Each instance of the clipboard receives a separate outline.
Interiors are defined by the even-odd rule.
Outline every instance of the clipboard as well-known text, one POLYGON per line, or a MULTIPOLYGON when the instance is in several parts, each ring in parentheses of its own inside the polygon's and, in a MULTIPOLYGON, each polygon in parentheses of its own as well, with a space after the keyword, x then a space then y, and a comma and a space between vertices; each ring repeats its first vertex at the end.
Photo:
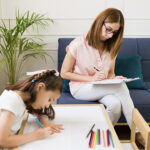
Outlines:
POLYGON ((135 78, 131 78, 123 79, 108 79, 99 81, 89 82, 87 83, 94 84, 119 84, 123 82, 127 82, 125 83, 130 82, 141 79, 138 77, 135 78))

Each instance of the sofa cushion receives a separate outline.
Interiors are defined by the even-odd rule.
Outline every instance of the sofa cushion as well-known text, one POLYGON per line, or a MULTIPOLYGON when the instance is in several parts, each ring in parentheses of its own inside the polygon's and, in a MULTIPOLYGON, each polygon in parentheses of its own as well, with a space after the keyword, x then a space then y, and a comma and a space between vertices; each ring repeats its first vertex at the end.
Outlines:
POLYGON ((68 93, 70 93, 70 89, 69 84, 70 80, 62 79, 63 83, 63 92, 68 93))
POLYGON ((150 73, 149 69, 150 63, 150 38, 137 38, 138 53, 141 57, 142 59, 142 69, 144 80, 144 81, 149 82, 150 82, 150 73))
POLYGON ((57 101, 57 104, 99 104, 98 101, 96 101, 90 102, 92 101, 81 100, 73 98, 71 94, 69 93, 62 93, 60 97, 57 101))
POLYGON ((150 91, 150 82, 145 82, 149 91, 150 91))
POLYGON ((135 105, 135 106, 139 111, 147 122, 150 122, 150 92, 147 90, 139 90, 135 89, 137 90, 133 89, 135 90, 130 90, 130 94, 133 101, 135 105))
POLYGON ((126 77, 131 78, 139 77, 141 79, 139 80, 138 80, 127 83, 128 88, 133 89, 147 89, 146 85, 143 80, 142 70, 141 65, 141 57, 138 55, 133 55, 129 56, 121 56, 117 57, 116 61, 115 70, 115 74, 117 75, 121 75, 126 77))
MULTIPOLYGON (((68 44, 69 46, 70 42, 74 39, 72 38, 62 38, 58 40, 58 71, 60 72, 63 61, 66 54, 66 50, 65 50, 68 44)), ((69 80, 63 79, 62 78, 63 84, 63 92, 67 92, 70 93, 69 82, 69 80)))
POLYGON ((66 50, 65 50, 68 44, 69 46, 70 42, 74 39, 72 38, 60 38, 58 41, 58 71, 60 72, 63 60, 66 54, 66 50))
MULTIPOLYGON (((150 122, 150 92, 147 91, 149 90, 140 90, 136 89, 135 91, 135 89, 131 89, 130 92, 131 97, 135 106, 135 108, 137 108, 147 122, 150 122)), ((119 120, 119 122, 126 122, 125 118, 122 114, 121 117, 119 120)))

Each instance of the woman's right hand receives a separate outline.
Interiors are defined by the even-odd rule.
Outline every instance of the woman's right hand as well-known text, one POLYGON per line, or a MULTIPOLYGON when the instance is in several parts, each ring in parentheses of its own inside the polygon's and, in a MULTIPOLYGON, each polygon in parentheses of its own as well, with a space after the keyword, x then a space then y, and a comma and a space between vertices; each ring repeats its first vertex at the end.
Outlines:
POLYGON ((44 128, 40 128, 34 131, 36 133, 34 133, 36 137, 38 140, 47 138, 48 136, 53 134, 55 133, 51 131, 50 128, 51 127, 48 127, 44 128))
POLYGON ((105 71, 104 73, 102 66, 101 68, 97 68, 100 70, 95 72, 95 73, 91 78, 92 81, 98 81, 106 79, 106 76, 105 71))

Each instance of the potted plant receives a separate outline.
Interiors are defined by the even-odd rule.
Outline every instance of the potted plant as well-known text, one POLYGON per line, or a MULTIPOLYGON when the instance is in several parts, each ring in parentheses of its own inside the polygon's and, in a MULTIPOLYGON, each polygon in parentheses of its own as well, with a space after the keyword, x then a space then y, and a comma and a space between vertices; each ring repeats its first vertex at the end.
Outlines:
POLYGON ((0 28, 0 71, 5 65, 5 69, 7 73, 9 81, 9 85, 11 85, 18 81, 22 68, 23 65, 28 58, 32 57, 36 58, 36 56, 40 56, 41 58, 46 60, 45 57, 47 54, 43 47, 46 44, 42 41, 38 42, 40 38, 37 39, 36 37, 27 36, 26 37, 24 33, 29 29, 29 27, 37 28, 42 27, 42 28, 47 26, 49 22, 53 22, 54 21, 48 18, 47 18, 43 15, 38 14, 34 13, 29 13, 29 11, 28 11, 22 15, 20 15, 18 10, 16 17, 16 22, 15 26, 11 29, 10 20, 9 21, 9 26, 7 26, 5 22, 1 19, 0 28))

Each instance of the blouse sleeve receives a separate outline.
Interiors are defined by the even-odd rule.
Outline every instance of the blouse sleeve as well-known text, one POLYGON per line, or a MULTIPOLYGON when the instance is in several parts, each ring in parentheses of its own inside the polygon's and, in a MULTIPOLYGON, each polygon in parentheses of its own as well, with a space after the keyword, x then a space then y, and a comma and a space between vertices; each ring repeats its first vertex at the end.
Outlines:
POLYGON ((81 42, 79 41, 81 41, 80 38, 81 37, 78 37, 72 41, 68 46, 68 48, 72 56, 75 58, 77 57, 77 52, 79 48, 81 42))
POLYGON ((0 97, 0 110, 4 109, 5 110, 12 112, 15 116, 16 117, 18 115, 19 107, 18 99, 15 97, 11 97, 7 96, 9 97, 0 97))

